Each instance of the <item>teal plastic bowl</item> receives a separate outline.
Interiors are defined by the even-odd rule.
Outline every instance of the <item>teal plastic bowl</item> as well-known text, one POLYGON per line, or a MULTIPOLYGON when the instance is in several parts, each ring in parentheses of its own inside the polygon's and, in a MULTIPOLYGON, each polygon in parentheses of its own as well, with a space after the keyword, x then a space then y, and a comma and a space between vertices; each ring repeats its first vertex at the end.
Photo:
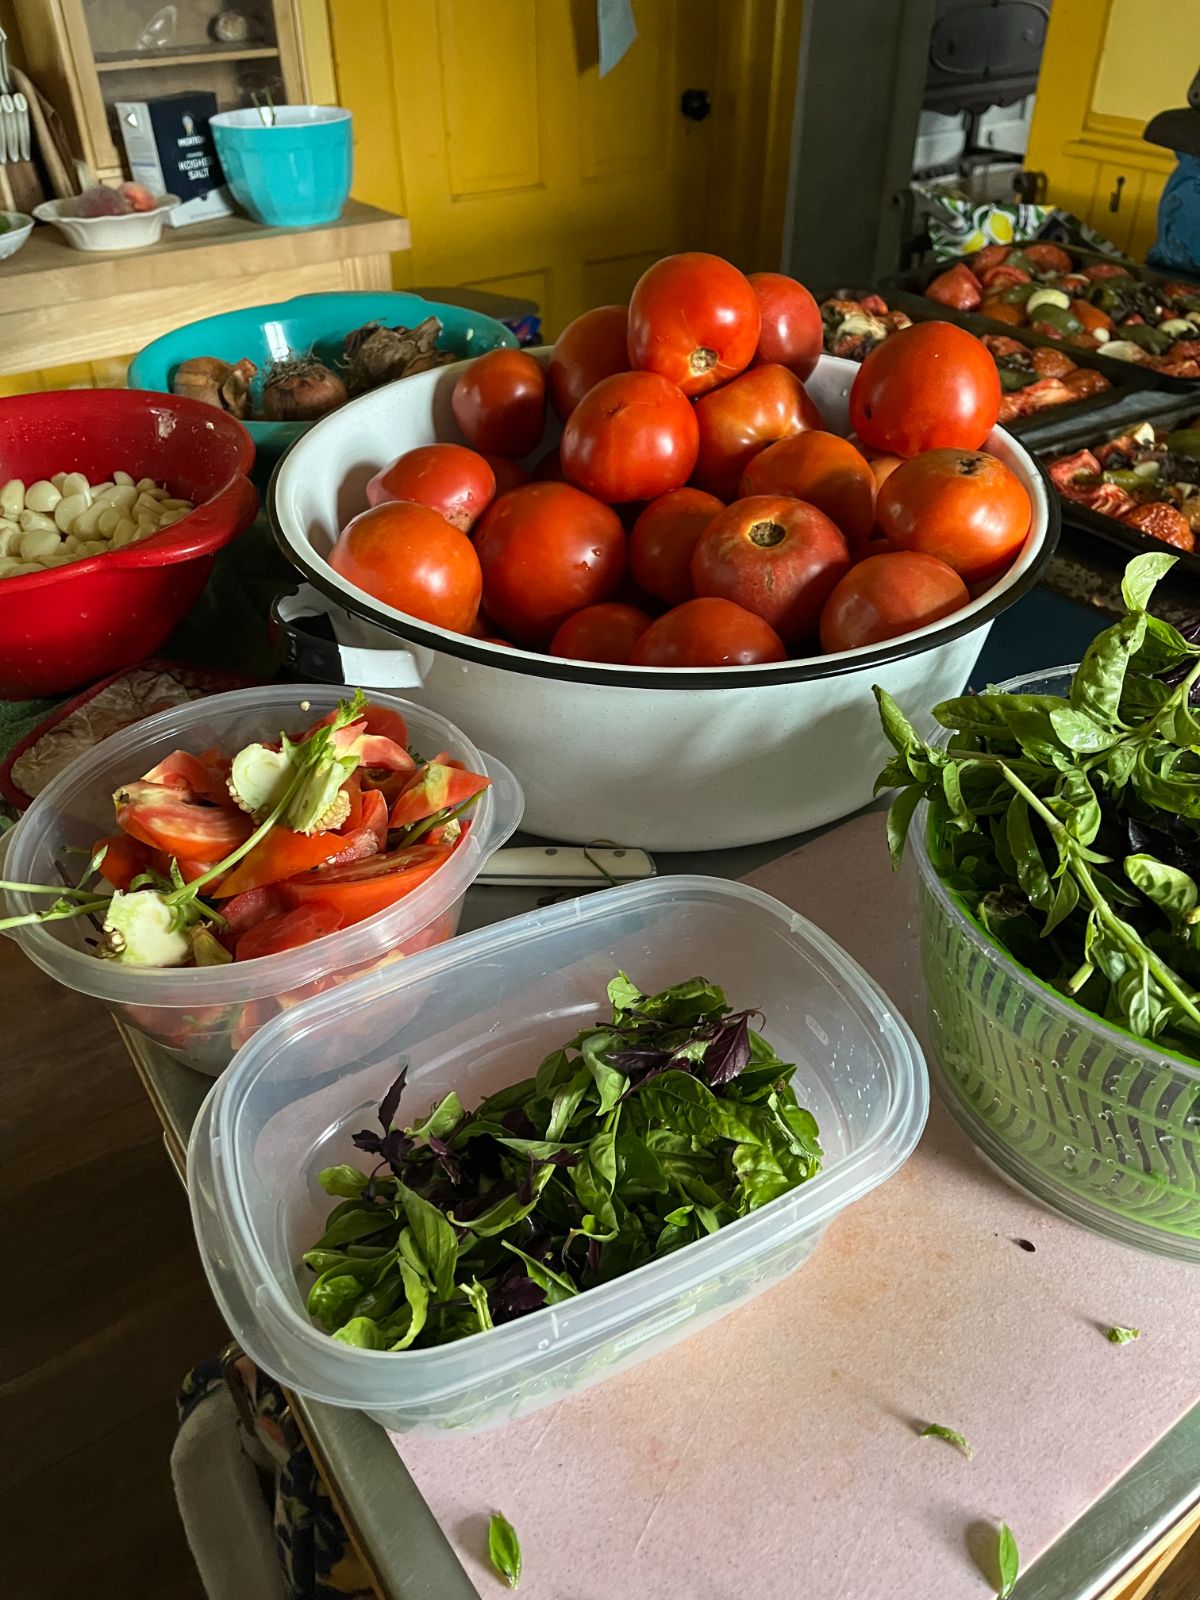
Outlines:
POLYGON ((271 226, 304 227, 336 221, 349 195, 353 166, 351 113, 337 106, 283 106, 276 108, 274 123, 265 124, 257 108, 221 112, 209 119, 217 154, 234 199, 256 222, 271 226))
MULTIPOLYGON (((129 387, 169 393, 176 368, 190 357, 209 356, 233 362, 247 356, 260 370, 252 390, 256 406, 260 399, 262 374, 272 361, 290 354, 313 353, 329 366, 339 362, 345 334, 370 321, 411 327, 433 314, 443 325, 437 345, 461 358, 474 356, 499 346, 515 347, 517 339, 503 324, 481 313, 396 291, 321 293, 215 315, 188 324, 153 341, 135 356, 128 371, 129 387)), ((277 459, 312 423, 250 420, 245 425, 256 446, 260 465, 277 459)))

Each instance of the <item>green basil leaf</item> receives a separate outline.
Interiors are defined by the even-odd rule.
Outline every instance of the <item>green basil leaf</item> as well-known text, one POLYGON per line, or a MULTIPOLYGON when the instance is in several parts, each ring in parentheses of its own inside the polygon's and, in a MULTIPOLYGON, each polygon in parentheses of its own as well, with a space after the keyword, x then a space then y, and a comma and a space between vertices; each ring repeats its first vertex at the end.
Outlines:
POLYGON ((558 1089, 553 1099, 550 1118, 546 1130, 546 1139, 561 1141, 593 1080, 587 1067, 580 1067, 569 1081, 558 1089))
POLYGON ((998 1565, 1000 1577, 1000 1586, 998 1600, 1008 1600, 1016 1584, 1020 1569, 1019 1554, 1015 1538, 1007 1523, 1001 1522, 998 1543, 998 1565))
POLYGON ((617 1174, 616 1129, 607 1129, 595 1136, 590 1142, 587 1148, 587 1159, 596 1175, 611 1194, 616 1182, 617 1174))
POLYGON ((902 755, 925 752, 925 743, 919 736, 890 694, 876 684, 873 688, 884 733, 896 751, 902 755))
POLYGON ((940 1424, 930 1423, 920 1430, 919 1437, 935 1437, 945 1441, 959 1448, 970 1460, 973 1456, 973 1449, 964 1436, 959 1432, 940 1424))
POLYGON ((328 1333, 336 1330, 349 1315, 350 1310, 362 1292, 362 1283, 358 1276, 340 1273, 336 1268, 322 1275, 310 1288, 306 1300, 306 1310, 328 1333))
POLYGON ((333 1332, 332 1336, 335 1340, 358 1348, 380 1350, 387 1348, 387 1342, 379 1326, 373 1318, 364 1315, 354 1317, 333 1332))
POLYGON ((431 1137, 446 1140, 463 1121, 464 1112, 456 1092, 450 1091, 424 1120, 405 1130, 410 1135, 416 1137, 431 1137))
POLYGON ((899 791, 887 814, 887 832, 888 846, 894 871, 898 870, 901 864, 908 832, 914 813, 923 796, 921 788, 914 786, 899 791))
POLYGON ((539 1097, 551 1097, 574 1075, 575 1067, 574 1060, 564 1048, 550 1053, 539 1066, 535 1079, 536 1092, 539 1097))
POLYGON ((1054 905, 1055 892, 1032 830, 1028 804, 1022 795, 1014 793, 1006 814, 1006 837, 1017 869, 1019 885, 1031 903, 1040 910, 1047 911, 1054 905))
POLYGON ((1117 721, 1123 686, 1130 659, 1141 645, 1146 631, 1145 612, 1134 612, 1097 636, 1088 647, 1071 684, 1070 703, 1075 710, 1084 712, 1101 726, 1110 727, 1117 721))
POLYGON ((1075 910, 1079 902, 1080 894, 1077 882, 1068 870, 1059 878, 1054 898, 1041 931, 1041 937, 1046 938, 1075 910))
POLYGON ((1174 925, 1183 924, 1195 909, 1200 896, 1195 881, 1185 872, 1158 861, 1151 855, 1143 853, 1126 856, 1124 863, 1125 874, 1137 889, 1167 914, 1174 925))
POLYGON ((387 1228, 392 1220, 390 1211, 380 1206, 351 1207, 335 1217, 319 1240, 315 1241, 314 1249, 327 1249, 371 1236, 387 1228))
POLYGON ((358 1199, 368 1180, 368 1175, 347 1163, 323 1169, 318 1175, 318 1181, 326 1193, 350 1199, 358 1199))
POLYGON ((1122 1345, 1134 1341, 1140 1337, 1140 1329, 1118 1326, 1113 1326, 1106 1329, 1105 1336, 1111 1344, 1122 1345))
POLYGON ((622 1047, 623 1042, 610 1032, 598 1031, 584 1037, 581 1050, 584 1063, 596 1086, 599 1097, 599 1116, 606 1116, 629 1087, 628 1077, 610 1065, 604 1057, 622 1047))
POLYGON ((577 1198, 584 1211, 583 1230, 591 1237, 602 1239, 615 1238, 619 1230, 617 1216, 611 1190, 604 1173, 596 1168, 589 1153, 576 1168, 570 1169, 570 1175, 577 1198))
POLYGON ((616 1147, 620 1183, 623 1189, 651 1193, 667 1193, 669 1186, 662 1164, 641 1137, 630 1131, 623 1129, 617 1136, 616 1147))
POLYGON ((515 1194, 508 1195, 477 1217, 462 1225, 479 1238, 491 1237, 504 1231, 531 1214, 537 1205, 542 1191, 547 1185, 558 1169, 549 1165, 537 1168, 530 1182, 531 1196, 527 1201, 521 1199, 515 1194))
POLYGON ((771 1150, 758 1144, 740 1143, 734 1149, 732 1161, 740 1185, 745 1211, 753 1210, 786 1193, 795 1185, 771 1150))
POLYGON ((1077 753, 1090 754, 1098 753, 1111 747, 1118 735, 1110 729, 1101 726, 1085 713, 1064 705, 1050 712, 1051 725, 1060 741, 1069 749, 1077 753))
POLYGON ((1126 565, 1121 586, 1122 596, 1129 611, 1144 611, 1158 583, 1176 564, 1178 557, 1158 552, 1148 552, 1131 559, 1126 565))
POLYGON ((615 1011, 620 1012, 634 1008, 643 997, 642 992, 629 978, 624 972, 619 971, 607 988, 607 996, 615 1011))
POLYGON ((516 1589, 519 1583, 522 1569, 522 1555, 519 1541, 514 1529, 498 1511, 490 1518, 488 1544, 489 1558, 494 1569, 510 1589, 516 1589))
POLYGON ((1118 744, 1109 751, 1104 767, 1112 787, 1116 789, 1123 788, 1128 782, 1136 765, 1138 752, 1137 747, 1131 744, 1118 744))
POLYGON ((1130 666, 1139 674, 1144 676, 1171 671, 1196 654, 1196 648, 1188 643, 1179 631, 1162 619, 1148 614, 1146 635, 1130 666))
POLYGON ((424 1278, 402 1257, 397 1264, 402 1280, 409 1313, 407 1326, 403 1333, 387 1346, 392 1352, 410 1348, 426 1324, 429 1301, 428 1289, 424 1278))
POLYGON ((398 1183, 397 1188, 407 1221, 427 1274, 439 1298, 446 1299, 453 1295, 458 1252, 458 1240, 454 1229, 439 1209, 403 1183, 398 1183))
POLYGON ((524 1263, 528 1277, 546 1292, 547 1303, 554 1304, 576 1296, 579 1291, 571 1279, 557 1272, 520 1249, 509 1240, 501 1240, 502 1247, 510 1252, 524 1263))

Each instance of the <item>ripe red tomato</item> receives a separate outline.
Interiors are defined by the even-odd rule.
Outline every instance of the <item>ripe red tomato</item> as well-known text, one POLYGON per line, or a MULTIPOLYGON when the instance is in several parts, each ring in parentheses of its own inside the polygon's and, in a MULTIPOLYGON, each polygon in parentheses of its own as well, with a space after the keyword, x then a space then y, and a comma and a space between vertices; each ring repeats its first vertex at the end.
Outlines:
POLYGON ((456 528, 466 533, 496 493, 496 477, 488 462, 476 452, 452 443, 435 443, 407 451, 374 476, 367 485, 367 501, 372 507, 388 501, 416 502, 438 512, 456 528))
POLYGON ((577 405, 565 425, 560 448, 563 472, 569 482, 607 504, 652 499, 684 485, 695 466, 698 446, 697 420, 691 405, 674 385, 655 372, 628 372, 602 380, 577 405))
POLYGON ((787 645, 794 645, 815 633, 823 604, 851 563, 846 540, 830 519, 815 507, 797 499, 764 495, 738 500, 715 517, 699 541, 692 559, 692 577, 697 596, 725 598, 764 618, 787 645))
POLYGON ((488 455, 484 457, 495 476, 495 495, 498 496, 514 488, 522 486, 530 481, 530 474, 518 463, 498 455, 488 455))
POLYGON ((724 508, 724 502, 699 489, 686 487, 662 496, 647 505, 636 520, 630 536, 629 555, 631 573, 635 581, 648 595, 675 607, 694 597, 691 575, 691 560, 697 542, 715 515, 724 508))
POLYGON ((924 627, 967 605, 970 596, 961 578, 942 561, 916 552, 901 551, 868 556, 843 577, 826 602, 820 621, 820 638, 823 651, 834 653, 877 643, 924 627))
POLYGON ((458 632, 468 632, 479 608, 482 585, 481 565, 469 538, 428 507, 408 502, 389 501, 362 512, 342 530, 329 556, 330 566, 355 586, 400 611, 430 624, 458 632))
POLYGON ((823 325, 818 303, 808 289, 791 277, 775 272, 750 273, 748 280, 754 289, 759 303, 761 326, 757 354, 758 362, 783 364, 803 380, 811 373, 823 348, 823 325))
MULTIPOLYGON (((425 881, 453 854, 450 847, 420 842, 349 864, 337 864, 303 875, 278 886, 284 902, 300 910, 337 915, 340 926, 349 926, 390 907, 425 881)), ((239 943, 238 958, 244 957, 239 943)))
POLYGON ((620 582, 625 564, 626 538, 614 510, 569 485, 547 482, 530 484, 492 503, 475 530, 475 544, 482 567, 487 612, 505 635, 520 644, 544 645, 572 612, 606 600, 620 582))
POLYGON ((651 623, 650 615, 634 606, 610 602, 584 608, 566 620, 557 630, 549 648, 549 654, 578 660, 612 663, 628 663, 637 640, 651 623))
POLYGON ((970 584, 993 577, 1007 567, 1022 546, 1030 524, 1031 506, 1028 494, 1016 476, 996 458, 983 452, 944 449, 927 452, 902 464, 888 478, 879 492, 877 511, 880 529, 895 549, 914 550, 941 559, 970 584))
POLYGON ((942 321, 914 324, 892 334, 868 354, 855 378, 850 395, 850 425, 867 445, 908 458, 927 450, 945 447, 978 450, 996 423, 1002 394, 998 369, 987 347, 966 330, 942 321))
POLYGON ((765 620, 730 601, 718 598, 697 598, 680 605, 653 622, 638 640, 630 657, 633 665, 660 667, 707 667, 748 665, 786 660, 783 643, 765 620))
POLYGON ((693 480, 699 487, 726 500, 737 498, 742 474, 759 451, 776 442, 807 430, 824 428, 823 418, 798 377, 782 365, 759 365, 729 383, 701 397, 694 405, 700 440, 693 480))
POLYGON ((876 493, 891 475, 902 463, 903 457, 891 454, 875 453, 869 462, 876 486, 876 493))
POLYGON ((480 452, 518 459, 530 454, 541 443, 545 411, 545 380, 542 367, 527 352, 509 348, 498 348, 476 358, 459 376, 451 396, 454 419, 469 442, 480 452))
POLYGON ((782 440, 753 457, 741 479, 740 492, 743 496, 770 494, 792 496, 815 506, 836 524, 853 549, 869 539, 874 528, 876 483, 871 466, 847 439, 827 432, 814 430, 782 440))
POLYGON ((629 354, 632 367, 658 372, 690 396, 705 392, 744 370, 753 359, 759 340, 761 319, 756 293, 744 275, 724 259, 700 252, 688 252, 661 259, 646 270, 635 287, 629 306, 629 354))
POLYGON ((584 395, 602 379, 629 370, 628 341, 628 312, 626 306, 606 305, 585 312, 566 327, 555 344, 546 372, 547 393, 556 415, 565 422, 584 395))

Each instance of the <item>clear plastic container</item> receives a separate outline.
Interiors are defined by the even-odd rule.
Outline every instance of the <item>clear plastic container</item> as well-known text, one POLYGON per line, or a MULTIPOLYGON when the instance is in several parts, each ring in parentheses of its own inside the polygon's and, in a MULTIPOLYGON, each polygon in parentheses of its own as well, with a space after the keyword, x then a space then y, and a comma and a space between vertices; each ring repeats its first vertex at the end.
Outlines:
MULTIPOLYGON (((218 1074, 257 1028, 278 1013, 349 978, 453 937, 464 895, 488 858, 514 832, 522 813, 522 792, 508 768, 481 753, 459 729, 427 708, 373 692, 371 701, 403 713, 414 749, 427 754, 447 749, 474 771, 484 771, 493 779, 474 811, 472 825, 448 863, 391 909, 295 950, 250 961, 205 968, 151 969, 98 960, 86 946, 96 930, 85 917, 7 930, 31 960, 65 986, 102 1000, 121 1020, 141 1030, 187 1064, 209 1074, 218 1074)), ((89 851, 97 839, 114 830, 112 792, 175 750, 231 749, 307 726, 351 691, 327 685, 258 686, 206 698, 157 714, 108 738, 75 761, 40 794, 5 841, 4 877, 15 882, 54 883, 86 857, 62 854, 66 846, 89 851)), ((44 908, 46 900, 10 890, 1 897, 9 916, 44 908)))
POLYGON ((362 1410, 394 1430, 479 1429, 508 1421, 655 1354, 720 1317, 804 1263, 832 1217, 890 1176, 912 1152, 928 1112, 928 1084, 920 1047, 887 998, 845 952, 798 914, 755 889, 723 880, 677 876, 603 892, 485 928, 395 969, 373 974, 281 1017, 251 1040, 210 1096, 196 1124, 189 1149, 189 1190, 202 1258, 229 1327, 253 1359, 289 1386, 315 1398, 362 1410), (316 1179, 326 1165, 360 1161, 350 1136, 374 1121, 377 1104, 403 1061, 410 1067, 405 1105, 418 1114, 454 1087, 466 1105, 532 1072, 543 1056, 606 1011, 605 987, 619 967, 648 991, 700 974, 722 984, 732 1005, 762 1008, 766 1035, 784 1060, 795 1062, 796 1095, 817 1119, 827 1159, 819 1176, 716 1233, 571 1300, 442 1347, 393 1353, 361 1350, 333 1340, 313 1326, 305 1311, 302 1254, 321 1232, 331 1204, 316 1179))
MULTIPOLYGON (((1108 1023, 1042 982, 997 947, 938 879, 927 846, 928 809, 923 805, 916 814, 910 837, 918 870, 922 965, 935 1077, 950 1110, 985 1155, 1016 1184, 1083 1225, 1120 1242, 1177 1259, 1200 1262, 1200 1065, 1108 1023)), ((1004 692, 1066 695, 1075 668, 1069 667, 1010 680, 998 686, 1004 692)))

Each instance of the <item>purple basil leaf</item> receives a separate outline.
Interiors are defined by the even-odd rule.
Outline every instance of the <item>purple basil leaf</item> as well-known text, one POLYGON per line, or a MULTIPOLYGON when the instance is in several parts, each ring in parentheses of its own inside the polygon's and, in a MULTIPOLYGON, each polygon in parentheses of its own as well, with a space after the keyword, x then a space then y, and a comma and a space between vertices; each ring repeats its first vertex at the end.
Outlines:
POLYGON ((579 1153, 566 1150, 560 1150, 534 1164, 539 1165, 549 1164, 560 1167, 568 1168, 578 1166, 582 1158, 579 1153))
POLYGON ((507 1111, 501 1119, 501 1124, 511 1136, 519 1138, 537 1139, 540 1135, 522 1107, 516 1106, 507 1111))
POLYGON ((515 1273, 508 1276, 489 1292, 489 1300, 494 1321, 499 1324, 541 1308, 546 1302, 546 1292, 523 1273, 515 1273))
POLYGON ((427 1136, 427 1146, 434 1153, 441 1168, 452 1183, 458 1185, 461 1181, 461 1169, 458 1160, 444 1141, 434 1136, 427 1136))
POLYGON ((594 1273, 599 1272, 602 1253, 602 1245, 600 1241, 593 1239, 589 1241, 586 1256, 586 1264, 588 1269, 594 1273))
POLYGON ((382 1150, 382 1140, 380 1135, 370 1130, 363 1130, 352 1136, 352 1142, 355 1148, 366 1153, 380 1155, 382 1150))
POLYGON ((709 1086, 715 1088, 731 1082, 744 1070, 750 1060, 749 1013, 744 1012, 727 1019, 717 1036, 708 1046, 703 1059, 703 1065, 709 1086))
POLYGON ((407 1066, 403 1066, 379 1105, 378 1114, 381 1126, 385 1134, 390 1131, 400 1104, 401 1097, 406 1084, 407 1066))

